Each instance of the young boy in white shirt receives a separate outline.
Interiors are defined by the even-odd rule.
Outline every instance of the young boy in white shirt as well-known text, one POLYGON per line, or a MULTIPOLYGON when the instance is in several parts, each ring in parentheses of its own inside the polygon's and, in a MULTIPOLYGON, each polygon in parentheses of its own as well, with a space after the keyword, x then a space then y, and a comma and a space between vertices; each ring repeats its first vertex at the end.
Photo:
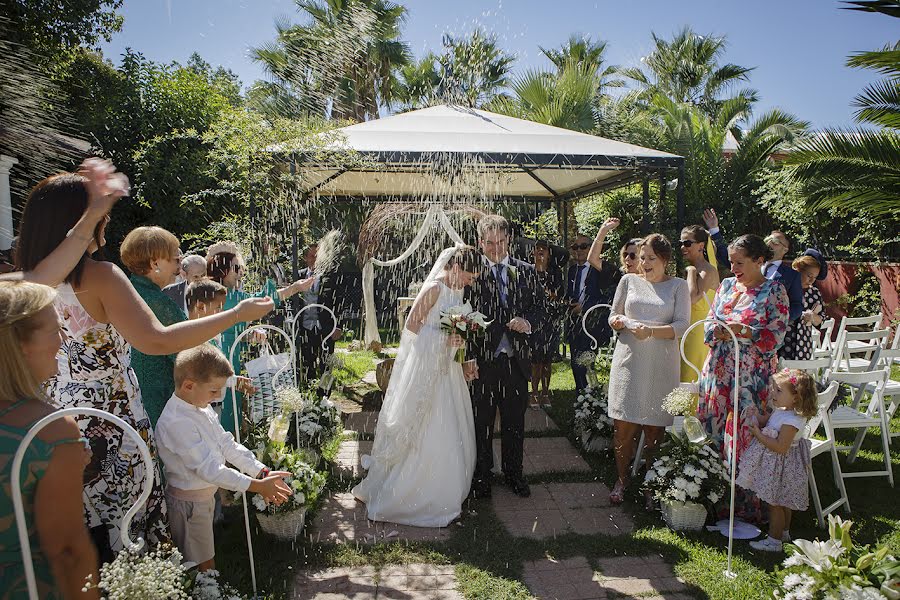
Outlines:
POLYGON ((229 377, 233 376, 232 366, 219 349, 206 344, 179 353, 175 361, 174 374, 176 391, 166 405, 156 427, 156 439, 159 456, 165 467, 167 484, 166 493, 170 526, 174 540, 186 562, 198 563, 200 572, 214 568, 214 548, 213 529, 214 495, 219 487, 234 491, 247 491, 260 494, 268 501, 281 504, 293 493, 282 478, 291 474, 286 472, 271 472, 245 447, 235 442, 234 437, 223 429, 216 414, 209 405, 219 399, 229 377), (227 467, 226 462, 238 468, 227 467))

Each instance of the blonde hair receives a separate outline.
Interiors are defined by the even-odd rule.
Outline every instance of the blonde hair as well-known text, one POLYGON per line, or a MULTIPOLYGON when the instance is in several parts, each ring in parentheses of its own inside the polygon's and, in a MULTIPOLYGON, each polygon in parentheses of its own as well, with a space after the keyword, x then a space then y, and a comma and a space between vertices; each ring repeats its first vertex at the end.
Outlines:
POLYGON ((129 232, 121 244, 120 253, 123 264, 133 273, 137 275, 145 275, 150 272, 151 264, 154 260, 175 258, 179 251, 179 241, 175 235, 161 227, 153 226, 145 226, 136 228, 129 232))
POLYGON ((38 325, 36 315, 54 303, 56 292, 53 288, 40 284, 22 281, 0 281, 0 400, 9 403, 28 398, 44 398, 41 389, 42 381, 38 381, 31 372, 22 354, 21 344, 29 339, 38 325))
POLYGON ((181 352, 176 357, 174 368, 174 380, 176 388, 181 386, 184 381, 189 379, 198 383, 207 383, 212 379, 218 377, 228 378, 235 374, 232 365, 221 351, 209 344, 204 344, 181 352))
POLYGON ((814 417, 818 412, 818 396, 815 381, 811 375, 804 371, 797 369, 785 369, 774 374, 773 377, 779 384, 787 387, 790 392, 795 396, 795 402, 794 411, 801 416, 808 418, 814 417))
POLYGON ((799 271, 814 268, 821 271, 821 265, 817 259, 809 255, 801 255, 794 260, 791 265, 794 270, 799 271))

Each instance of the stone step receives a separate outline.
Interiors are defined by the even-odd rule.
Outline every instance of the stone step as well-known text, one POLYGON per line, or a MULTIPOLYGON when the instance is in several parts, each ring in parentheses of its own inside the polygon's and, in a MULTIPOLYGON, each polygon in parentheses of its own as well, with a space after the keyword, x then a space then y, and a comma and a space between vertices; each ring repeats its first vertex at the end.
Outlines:
POLYGON ((622 508, 611 506, 608 499, 609 489, 599 482, 581 483, 548 483, 531 485, 531 497, 525 499, 515 495, 505 486, 494 485, 492 492, 492 505, 500 521, 512 536, 539 539, 551 538, 568 533, 587 535, 622 535, 630 533, 633 529, 632 519, 622 508))
POLYGON ((367 434, 374 434, 379 413, 375 411, 361 411, 357 412, 344 413, 343 418, 345 431, 367 434))
POLYGON ((357 500, 351 493, 338 493, 330 496, 322 503, 311 525, 309 536, 313 543, 327 542, 338 543, 370 543, 404 541, 416 541, 433 542, 444 541, 451 536, 450 528, 430 528, 409 526, 385 522, 368 521, 365 505, 357 500))
POLYGON ((317 570, 302 571, 295 577, 292 598, 296 600, 321 600, 342 598, 367 599, 384 598, 414 600, 438 599, 443 600, 462 600, 463 597, 457 589, 454 565, 414 564, 388 565, 379 568, 368 566, 343 567, 317 570))

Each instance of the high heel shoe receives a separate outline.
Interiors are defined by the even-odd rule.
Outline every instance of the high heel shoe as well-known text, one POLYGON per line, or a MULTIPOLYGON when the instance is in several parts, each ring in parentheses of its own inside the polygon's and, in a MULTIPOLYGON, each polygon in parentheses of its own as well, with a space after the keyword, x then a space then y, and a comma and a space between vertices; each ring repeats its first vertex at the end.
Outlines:
POLYGON ((609 500, 612 505, 621 505, 624 501, 624 495, 626 487, 626 483, 621 480, 617 480, 617 481, 609 495, 609 500))

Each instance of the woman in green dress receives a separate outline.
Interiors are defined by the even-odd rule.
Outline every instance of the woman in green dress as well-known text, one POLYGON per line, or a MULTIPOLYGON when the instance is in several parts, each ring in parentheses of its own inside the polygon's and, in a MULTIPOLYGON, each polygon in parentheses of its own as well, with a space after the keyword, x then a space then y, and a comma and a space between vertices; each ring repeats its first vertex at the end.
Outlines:
MULTIPOLYGON (((20 443, 37 421, 55 411, 41 391, 42 384, 57 372, 57 354, 62 340, 59 320, 54 307, 56 292, 48 286, 24 281, 0 281, 0 524, 0 598, 27 598, 28 594, 12 500, 12 464, 20 443)), ((96 599, 100 597, 97 588, 82 592, 86 579, 97 582, 97 553, 84 522, 81 493, 83 473, 88 456, 78 425, 70 416, 48 424, 29 445, 19 472, 28 537, 30 541, 38 598, 73 598, 96 599)))
MULTIPOLYGON (((229 242, 218 242, 209 248, 207 254, 207 275, 213 280, 228 288, 224 310, 228 310, 245 299, 255 297, 271 297, 275 302, 276 309, 286 299, 296 294, 308 291, 315 281, 314 277, 297 281, 279 290, 275 281, 271 279, 266 280, 261 290, 253 295, 241 289, 241 279, 246 270, 244 259, 236 245, 229 242)), ((240 374, 242 370, 242 355, 246 349, 246 344, 242 340, 235 349, 235 341, 247 328, 243 322, 223 331, 221 348, 225 355, 231 358, 235 373, 240 374)), ((221 418, 223 427, 226 431, 235 432, 236 424, 230 388, 225 396, 221 418)), ((242 409, 242 395, 238 392, 237 397, 238 414, 242 409)))

